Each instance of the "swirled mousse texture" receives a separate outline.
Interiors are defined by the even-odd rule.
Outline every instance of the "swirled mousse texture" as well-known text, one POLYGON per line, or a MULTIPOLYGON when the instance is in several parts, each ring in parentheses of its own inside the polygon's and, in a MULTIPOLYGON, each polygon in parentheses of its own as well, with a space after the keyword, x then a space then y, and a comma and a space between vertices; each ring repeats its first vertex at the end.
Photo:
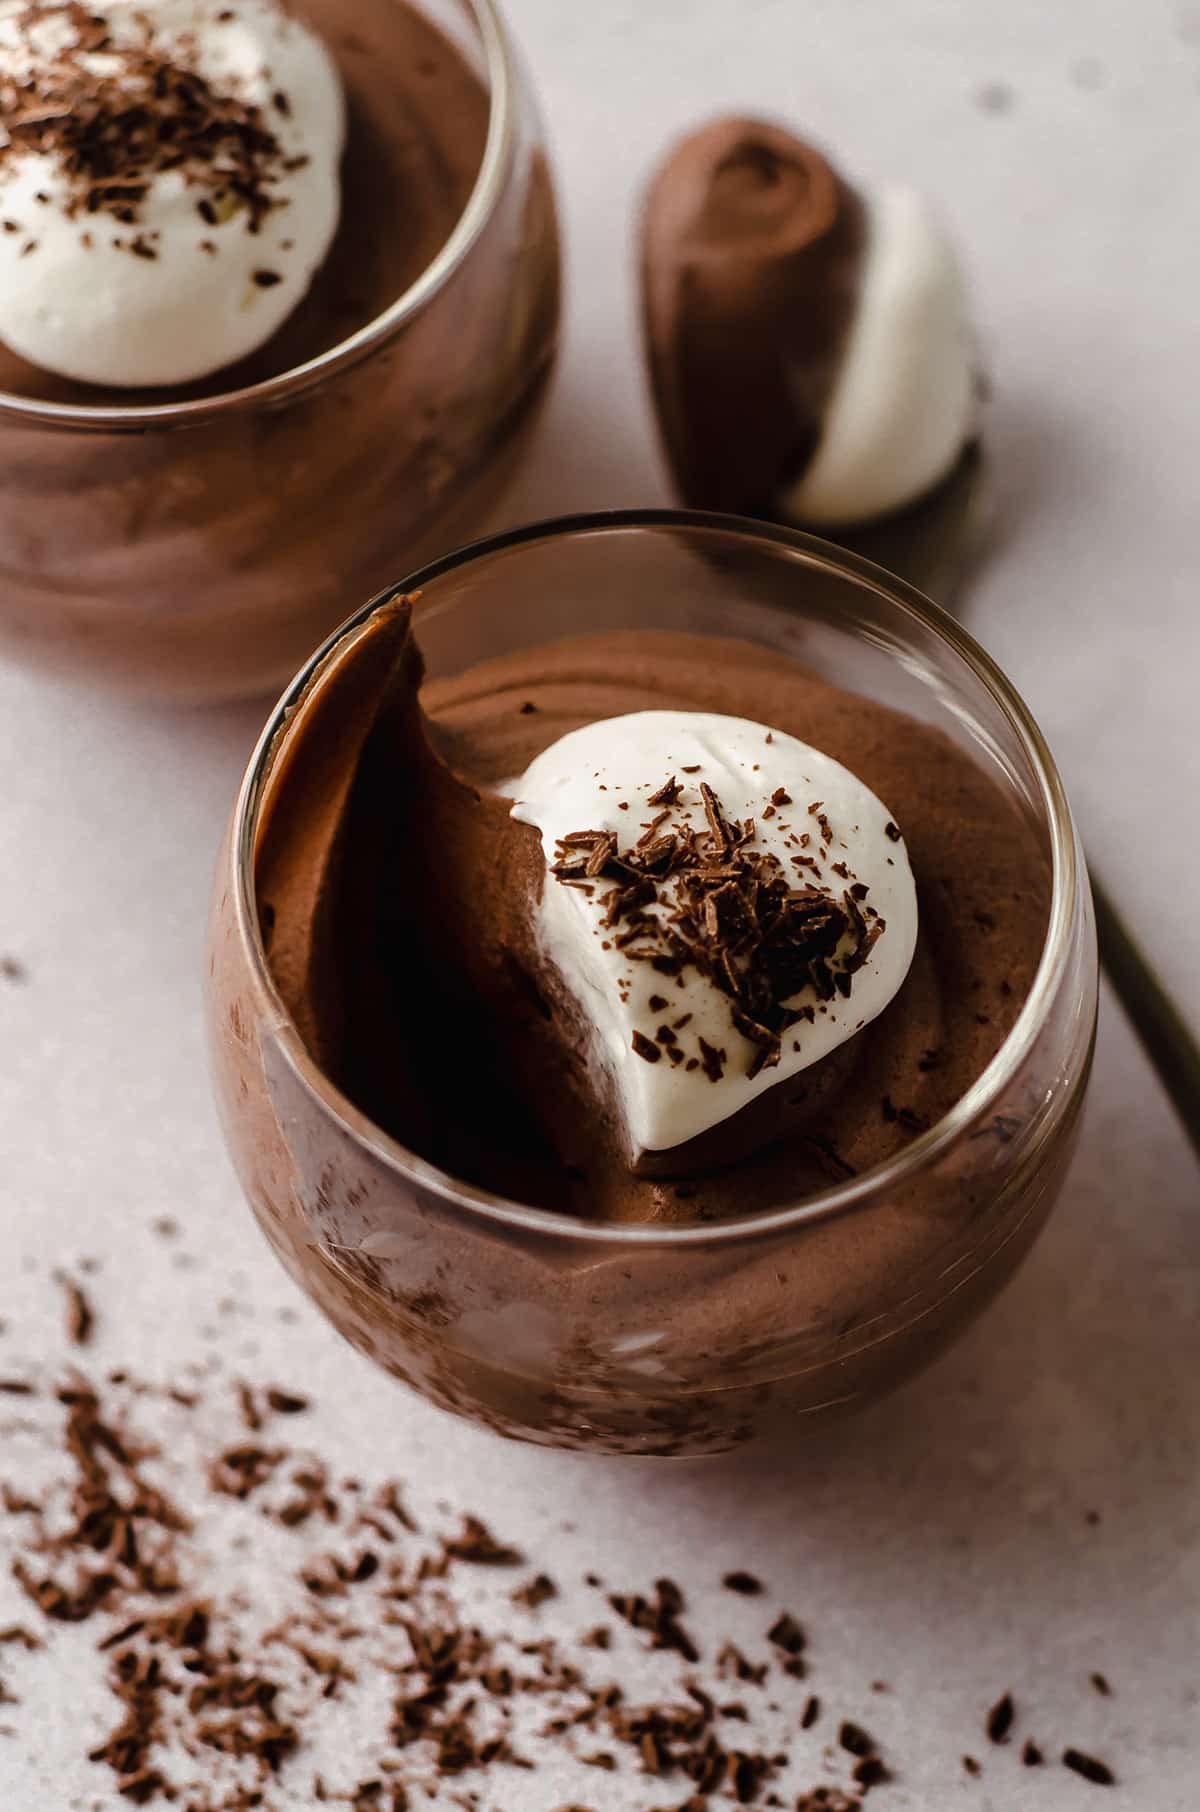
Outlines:
POLYGON ((542 955, 576 1000, 581 1026, 591 1029, 594 1060, 609 1082, 634 1162, 694 1139, 824 1058, 885 1009, 905 980, 917 936, 917 898, 901 835, 885 807, 853 774, 808 744, 763 725, 702 712, 647 711, 594 722, 564 736, 537 756, 518 784, 513 816, 539 830, 548 872, 536 913, 542 955))
MULTIPOLYGON (((40 84, 78 86, 81 104, 67 122, 39 103, 31 111, 10 69, 0 99, 9 144, 0 156, 0 271, 12 302, 7 325, 0 284, 0 390, 61 405, 158 404, 218 394, 273 378, 317 357, 378 317, 421 275, 448 239, 474 187, 486 139, 489 105, 486 86, 465 54, 417 8, 395 0, 297 0, 283 10, 275 0, 108 1, 106 7, 9 5, 0 22, 11 38, 24 14, 67 15, 81 34, 108 33, 127 50, 87 53, 83 71, 43 72, 40 84), (145 100, 150 117, 132 138, 118 116, 123 92, 140 85, 165 91, 145 100), (168 140, 181 134, 188 155, 172 169, 168 140), (155 49, 136 50, 149 28, 155 49), (103 78, 86 73, 98 57, 103 78)), ((242 487, 231 514, 258 505, 242 487)))
POLYGON ((978 383, 967 292, 956 252, 929 206, 911 190, 893 187, 862 195, 844 180, 819 151, 780 126, 734 117, 713 122, 676 145, 647 190, 642 233, 643 314, 648 358, 665 444, 683 500, 693 506, 780 517, 816 527, 862 524, 911 505, 949 476, 976 430, 978 383))
POLYGON ((88 7, 71 0, 6 0, 0 7, 0 337, 19 357, 62 377, 109 387, 182 385, 234 364, 270 339, 299 303, 330 248, 339 219, 339 169, 344 143, 344 102, 336 65, 318 36, 271 0, 112 0, 88 7))
MULTIPOLYGON (((775 652, 743 643, 674 633, 626 632, 569 640, 486 662, 420 690, 420 660, 403 606, 382 611, 313 688, 285 732, 264 813, 256 867, 264 940, 278 987, 317 1063, 363 1112, 419 1154, 466 1183, 592 1219, 636 1222, 724 1220, 790 1202, 897 1155, 974 1084, 1014 1022, 1035 973, 1048 920, 1047 860, 1038 837, 971 755, 939 730, 843 690, 775 652), (714 1110, 671 1129, 682 1137, 668 1148, 638 1149, 618 1089, 596 1055, 596 1026, 571 960, 547 938, 543 910, 549 888, 600 876, 635 843, 666 802, 648 811, 630 798, 629 833, 566 846, 560 859, 593 861, 596 876, 552 874, 536 828, 514 817, 509 789, 583 729, 636 713, 670 713, 675 727, 665 737, 658 791, 689 781, 665 745, 679 736, 679 713, 712 713, 819 751, 849 774, 892 814, 883 837, 897 873, 894 994, 807 1065, 783 1063, 781 1045, 808 1016, 769 1019, 780 1004, 826 1005, 824 983, 796 989, 796 975, 750 978, 759 1021, 726 1049, 704 1086, 717 1098, 733 1059, 767 1085, 729 1098, 733 1112, 714 1110), (908 965, 904 958, 905 855, 916 890, 919 924, 908 965)), ((762 772, 791 798, 774 809, 824 850, 817 872, 796 870, 800 896, 807 884, 850 922, 823 946, 829 970, 841 967, 840 953, 863 950, 844 893, 859 907, 887 887, 888 852, 822 833, 820 793, 762 772), (862 902, 852 892, 860 861, 868 887, 862 902)), ((768 863, 748 878, 738 853, 758 851, 751 863, 809 852, 743 835, 747 812, 721 812, 735 898, 716 908, 714 957, 728 944, 721 912, 780 907, 768 863)), ((633 1028, 661 1051, 688 1037, 672 993, 696 985, 687 962, 661 969, 661 1018, 633 1028)), ((702 868, 717 865, 691 804, 671 835, 686 846, 690 825, 702 868)), ((847 823, 869 827, 869 805, 858 794, 847 823)), ((778 954, 791 963, 798 945, 793 921, 778 954)), ((683 861, 675 877, 683 891, 701 883, 683 861)), ((833 996, 853 1010, 855 973, 833 996)), ((671 1059, 641 1060, 646 1071, 674 1066, 671 1059)))

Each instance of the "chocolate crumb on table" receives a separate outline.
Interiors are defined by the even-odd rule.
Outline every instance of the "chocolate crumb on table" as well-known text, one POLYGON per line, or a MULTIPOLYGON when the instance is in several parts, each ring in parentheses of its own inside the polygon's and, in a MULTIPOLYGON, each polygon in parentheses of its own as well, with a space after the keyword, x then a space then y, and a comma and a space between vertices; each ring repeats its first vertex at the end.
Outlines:
MULTIPOLYGON (((784 1779, 822 1713, 821 1701, 789 1678, 809 1644, 797 1619, 785 1610, 758 1636, 758 1655, 691 1633, 683 1586, 664 1575, 647 1591, 613 1592, 609 1603, 634 1636, 598 1625, 573 1636, 547 1633, 537 1614, 561 1589, 541 1568, 514 1586, 502 1577, 523 1555, 476 1513, 461 1513, 449 1531, 420 1526, 397 1480, 361 1483, 285 1439, 310 1400, 280 1385, 152 1386, 118 1370, 102 1385, 73 1371, 56 1383, 20 1374, 3 1383, 55 1458, 49 1481, 26 1493, 7 1482, 0 1503, 13 1580, 32 1613, 0 1630, 7 1700, 20 1711, 22 1658, 79 1625, 113 1703, 108 1728, 87 1738, 87 1755, 121 1803, 194 1812, 277 1812, 305 1802, 349 1806, 359 1812, 406 1812, 429 1803, 476 1810, 521 1799, 494 1771, 534 1767, 533 1741, 594 1772, 679 1783, 670 1806, 703 1812, 725 1803, 816 1812, 856 1812, 895 1776, 873 1734, 850 1718, 836 1724, 840 1766, 824 1755, 834 1780, 784 1795, 784 1779), (385 1683, 383 1722, 371 1735, 370 1768, 355 1781, 313 1774, 306 1756, 309 1728, 323 1707, 385 1683), (256 1603, 212 1577, 213 1530, 232 1518, 236 1549, 261 1518, 276 1525, 268 1603, 256 1603), (673 1676, 650 1702, 633 1701, 622 1681, 621 1646, 641 1638, 673 1676), (775 1743, 755 1739, 765 1714, 781 1720, 775 1743), (755 1697, 725 1699, 722 1683, 733 1677, 755 1697), (163 1413, 174 1420, 165 1441, 149 1430, 163 1413), (182 1754, 194 1777, 183 1788, 173 1769, 182 1754), (197 1472, 200 1491, 174 1483, 197 1472)), ((1112 1785, 1109 1764, 1069 1747, 1061 1762, 1089 1785, 1112 1785)), ((987 1714, 988 1737, 1006 1741, 1016 1716, 1009 1692, 987 1714)), ((734 1596, 760 1597, 758 1575, 732 1568, 720 1582, 734 1596)), ((1044 1761, 1032 1740, 1020 1752, 1027 1768, 1044 1761)), ((975 1777, 982 1766, 968 1754, 960 1766, 975 1777)))
POLYGON ((886 1784, 894 1779, 892 1771, 877 1753, 861 1759, 852 1770, 852 1778, 865 1791, 873 1787, 886 1784))
POLYGON ((679 1619, 684 1607, 683 1593, 675 1582, 666 1578, 656 1581, 653 1601, 639 1594, 612 1594, 609 1599, 610 1606, 633 1628, 650 1634, 652 1649, 676 1650, 687 1661, 694 1663, 700 1659, 699 1650, 679 1619))
POLYGON ((986 1720, 986 1735, 993 1744, 1001 1744, 1006 1742, 1013 1725, 1015 1717, 1015 1704, 1011 1693, 1005 1693, 992 1707, 986 1720))
POLYGON ((1064 1766, 1091 1784, 1109 1786, 1117 1784, 1115 1774, 1106 1763, 1073 1747, 1068 1747, 1062 1754, 1062 1762, 1064 1766))
POLYGON ((73 1346, 86 1346, 90 1341, 95 1325, 95 1316, 89 1298, 80 1283, 64 1276, 60 1281, 66 1297, 65 1314, 65 1324, 68 1339, 73 1346))
POLYGON ((507 1567, 521 1565, 525 1559, 521 1551, 498 1540, 485 1522, 475 1515, 468 1514, 463 1517, 461 1534, 443 1543, 443 1551, 448 1557, 480 1565, 507 1567))
POLYGON ((769 1641, 789 1656, 796 1656, 806 1647, 806 1638, 803 1630, 794 1617, 788 1612, 783 1612, 767 1632, 769 1641))
POLYGON ((536 1575, 523 1585, 515 1589, 512 1595, 513 1601, 531 1611, 536 1610, 543 1604, 557 1597, 558 1589, 554 1581, 545 1572, 536 1575))
POLYGON ((875 1753, 877 1746, 870 1734, 857 1724, 847 1720, 839 1726, 838 1739, 840 1746, 852 1755, 865 1758, 875 1753))
POLYGON ((276 1414, 295 1415, 307 1412, 311 1406, 309 1400, 304 1396, 275 1387, 268 1387, 265 1394, 268 1407, 276 1414))

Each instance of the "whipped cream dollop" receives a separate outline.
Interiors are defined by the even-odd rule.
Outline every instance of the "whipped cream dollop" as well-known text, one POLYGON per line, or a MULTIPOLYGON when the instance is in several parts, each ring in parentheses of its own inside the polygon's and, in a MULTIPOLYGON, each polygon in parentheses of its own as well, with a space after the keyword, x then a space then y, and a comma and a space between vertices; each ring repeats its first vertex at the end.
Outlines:
POLYGON ((976 429, 979 397, 978 354, 965 278, 954 246, 927 203, 911 189, 893 186, 865 199, 866 237, 854 309, 813 458, 782 499, 782 512, 800 524, 833 526, 863 522, 899 509, 925 494, 950 473, 976 429))
POLYGON ((338 223, 345 110, 340 77, 320 38, 271 0, 101 0, 84 5, 0 0, 0 339, 31 364, 78 382, 131 387, 186 384, 232 364, 267 342, 301 300, 328 251, 338 223))
POLYGON ((848 769, 802 741, 747 720, 706 713, 650 711, 594 722, 557 740, 514 783, 512 816, 539 830, 548 871, 537 911, 541 949, 594 1033, 595 1055, 608 1071, 632 1154, 669 1150, 711 1129, 764 1092, 829 1055, 887 1007, 905 981, 917 940, 917 899, 903 840, 885 805, 848 769))

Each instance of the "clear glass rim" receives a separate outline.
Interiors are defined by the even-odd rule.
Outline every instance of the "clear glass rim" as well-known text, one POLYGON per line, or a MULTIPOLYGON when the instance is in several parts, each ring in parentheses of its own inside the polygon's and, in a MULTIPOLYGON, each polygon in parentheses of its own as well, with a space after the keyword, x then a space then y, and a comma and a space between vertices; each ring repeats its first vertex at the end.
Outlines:
POLYGON ((509 1228, 594 1245, 676 1248, 743 1241, 865 1207, 935 1163, 1000 1097, 1029 1054, 1067 970, 1077 916, 1082 867, 1068 801, 1053 757, 1026 704, 991 657, 948 613, 907 583, 864 558, 803 532, 722 513, 643 508, 579 514, 538 522, 475 541, 421 568, 366 603, 329 636, 292 681, 273 711, 248 764, 233 812, 233 898, 238 931, 256 982, 277 1014, 274 1030, 287 1035, 288 1055, 299 1077, 346 1134, 385 1166, 464 1211, 509 1228), (458 1179, 394 1139, 342 1094, 311 1057, 273 982, 259 929, 254 880, 254 846, 260 801, 278 739, 323 665, 390 600, 425 587, 477 559, 546 540, 630 529, 712 530, 802 553, 827 570, 867 581, 902 611, 946 642, 981 682, 1016 734, 1037 783, 1050 839, 1051 901, 1046 935, 1033 984, 1014 1026, 992 1060, 954 1107, 889 1162, 786 1205, 744 1219, 685 1227, 594 1223, 499 1196, 458 1179))
POLYGON ((0 418, 29 425, 108 431, 195 427, 227 414, 255 410, 292 401, 353 364, 389 339, 427 304, 465 260, 495 210, 502 193, 515 129, 516 75, 511 44, 494 0, 463 0, 475 19, 485 55, 489 84, 489 119, 484 151, 472 190, 448 240, 412 284, 377 316, 336 345, 297 366, 259 383, 188 401, 132 406, 117 404, 57 404, 0 390, 0 418))

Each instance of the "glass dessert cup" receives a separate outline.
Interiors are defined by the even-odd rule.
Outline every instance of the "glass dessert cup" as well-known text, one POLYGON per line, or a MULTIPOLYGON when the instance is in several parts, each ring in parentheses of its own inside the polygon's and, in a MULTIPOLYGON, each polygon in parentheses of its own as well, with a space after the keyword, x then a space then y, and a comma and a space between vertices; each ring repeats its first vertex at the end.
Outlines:
POLYGON ((284 1265, 351 1343, 438 1404, 508 1435, 564 1448, 643 1454, 708 1454, 873 1401, 942 1351, 1013 1274, 1057 1200, 1074 1143, 1090 1065, 1098 994, 1095 937, 1082 854, 1059 778, 1038 729, 1002 673, 951 618, 884 571, 808 536, 725 517, 660 511, 577 519, 515 531, 436 562, 396 589, 421 591, 414 626, 430 677, 450 676, 486 658, 573 634, 625 628, 674 629, 753 642, 936 725, 973 754, 1035 831, 1051 877, 1048 925, 1034 985, 1005 1043, 959 1104, 888 1163, 751 1219, 672 1227, 599 1224, 501 1199, 441 1172, 377 1128, 321 1073, 284 1008, 268 970, 255 901, 255 851, 273 787, 287 785, 287 727, 395 590, 355 613, 302 670, 273 714, 247 772, 219 863, 212 908, 208 995, 212 1058, 224 1130, 250 1204, 284 1265))
MULTIPOLYGON (((189 702, 250 695, 277 688, 344 613, 347 594, 364 596, 469 532, 511 475, 545 393, 558 335, 559 253, 552 185, 533 99, 493 0, 365 0, 359 22, 385 29, 389 11, 403 4, 429 20, 473 70, 486 91, 486 137, 473 187, 447 241, 410 286, 373 319, 318 357, 247 387, 175 401, 75 403, 0 392, 0 440, 7 477, 0 498, 0 654, 90 684, 189 702)), ((317 28, 342 29, 341 0, 309 0, 299 9, 317 28)))

